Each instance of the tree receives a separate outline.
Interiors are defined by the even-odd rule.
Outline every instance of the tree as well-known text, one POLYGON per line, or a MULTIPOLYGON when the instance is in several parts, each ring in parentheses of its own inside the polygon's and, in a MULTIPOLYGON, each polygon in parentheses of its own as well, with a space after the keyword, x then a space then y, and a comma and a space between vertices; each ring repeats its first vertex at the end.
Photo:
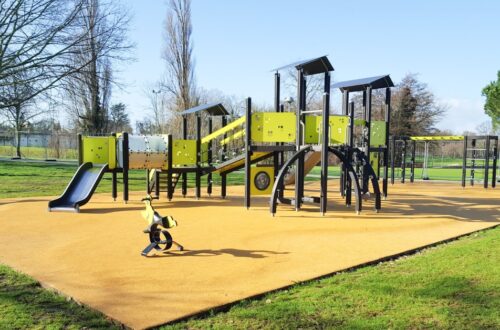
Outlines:
POLYGON ((75 29, 75 24, 82 7, 80 0, 1 0, 0 5, 0 93, 4 95, 13 84, 31 86, 21 94, 12 100, 4 97, 0 100, 0 109, 16 107, 20 104, 25 104, 54 86, 63 78, 79 70, 85 63, 79 66, 69 65, 68 60, 74 56, 75 46, 83 40, 85 36, 75 29), (11 77, 16 77, 15 82, 11 77))
POLYGON ((125 54, 133 47, 127 41, 127 27, 129 23, 128 13, 110 1, 96 0, 83 0, 82 9, 77 19, 79 29, 87 36, 78 46, 75 56, 71 61, 73 65, 80 66, 84 64, 81 70, 67 77, 64 82, 65 96, 69 101, 68 109, 74 116, 80 129, 91 134, 101 134, 108 131, 109 105, 111 95, 112 85, 117 83, 113 78, 112 62, 128 60, 125 54))
POLYGON ((435 125, 440 117, 444 114, 447 108, 437 102, 434 95, 428 88, 426 84, 418 81, 416 74, 407 74, 393 91, 391 102, 392 106, 391 119, 391 134, 394 136, 431 135, 436 131, 435 125))
POLYGON ((131 131, 130 121, 127 113, 125 104, 119 103, 111 106, 110 110, 109 121, 109 127, 110 131, 115 132, 131 131))
MULTIPOLYGON (((172 114, 169 119, 169 128, 173 128, 180 127, 180 120, 178 113, 199 104, 199 99, 197 95, 194 73, 194 65, 192 41, 191 4, 191 0, 170 0, 165 29, 165 46, 163 54, 163 58, 166 64, 166 74, 162 82, 162 89, 167 92, 169 97, 172 101, 170 108, 172 114)), ((189 127, 194 127, 193 123, 189 122, 189 127)))
POLYGON ((482 95, 486 97, 486 101, 484 107, 485 113, 491 118, 493 131, 500 128, 500 70, 497 73, 497 80, 492 82, 482 89, 482 95))

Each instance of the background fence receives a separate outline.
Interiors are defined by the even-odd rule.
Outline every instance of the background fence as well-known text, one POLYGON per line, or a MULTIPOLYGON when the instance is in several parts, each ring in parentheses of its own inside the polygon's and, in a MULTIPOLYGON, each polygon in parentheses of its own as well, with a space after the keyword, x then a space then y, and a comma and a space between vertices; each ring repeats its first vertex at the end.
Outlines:
MULTIPOLYGON (((44 133, 20 132, 20 146, 21 158, 51 160, 78 160, 77 139, 77 135, 70 133, 44 133)), ((0 132, 0 157, 11 158, 17 156, 17 137, 15 132, 0 132)))

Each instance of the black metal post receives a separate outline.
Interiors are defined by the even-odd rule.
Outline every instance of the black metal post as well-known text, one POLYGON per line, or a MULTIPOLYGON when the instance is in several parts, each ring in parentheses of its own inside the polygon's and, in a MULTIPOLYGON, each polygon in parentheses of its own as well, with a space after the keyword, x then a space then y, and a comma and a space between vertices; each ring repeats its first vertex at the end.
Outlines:
MULTIPOLYGON (((155 171, 155 197, 157 200, 160 196, 160 173, 159 171, 155 171)), ((174 156, 167 155, 167 157, 172 157, 174 156)))
POLYGON ((406 163, 407 145, 407 141, 405 138, 403 141, 403 148, 401 164, 402 177, 401 178, 401 183, 405 184, 406 168, 406 163))
POLYGON ((320 211, 324 216, 327 210, 327 195, 328 173, 329 140, 329 117, 330 101, 329 97, 330 83, 330 77, 329 72, 325 72, 324 83, 325 87, 325 91, 323 95, 322 131, 321 160, 321 180, 320 211))
MULTIPOLYGON (((220 175, 221 177, 221 196, 224 200, 226 196, 227 174, 223 173, 220 175)), ((219 161, 224 162, 226 159, 227 146, 225 143, 222 148, 222 154, 219 161)), ((226 116, 222 116, 222 127, 226 126, 227 124, 227 118, 226 116)), ((227 139, 227 134, 224 134, 223 139, 227 139)))
POLYGON ((392 138, 391 158, 391 184, 393 185, 395 181, 395 162, 396 144, 396 138, 394 135, 392 138))
POLYGON ((77 138, 78 156, 78 165, 80 166, 83 162, 83 138, 82 134, 77 134, 77 138))
MULTIPOLYGON (((212 140, 208 142, 208 152, 207 156, 208 166, 212 166, 212 156, 213 140, 212 140)), ((207 176, 207 194, 210 196, 212 192, 212 172, 209 172, 207 176)), ((213 129, 212 122, 212 118, 211 115, 208 119, 208 134, 211 134, 213 129)))
POLYGON ((415 172, 415 166, 416 148, 416 141, 414 140, 412 140, 412 149, 410 165, 410 182, 412 183, 414 182, 415 172))
POLYGON ((198 200, 201 196, 201 117, 198 113, 196 116, 196 162, 195 185, 195 196, 198 200))
POLYGON ((472 157, 471 162, 471 168, 470 185, 473 186, 474 186, 475 173, 475 168, 476 150, 476 140, 474 137, 471 141, 472 154, 471 157, 472 157))
MULTIPOLYGON (((182 118, 182 135, 184 140, 188 139, 187 138, 188 133, 187 130, 187 118, 185 114, 182 118)), ((182 173, 182 194, 184 198, 187 194, 187 173, 182 173)))
MULTIPOLYGON (((296 121, 296 151, 299 151, 303 143, 302 134, 302 110, 304 110, 304 72, 301 70, 297 70, 297 98, 296 121)), ((298 211, 302 203, 302 189, 301 185, 302 177, 301 179, 302 170, 304 166, 304 156, 300 155, 295 163, 295 210, 298 211)))
POLYGON ((172 175, 173 167, 173 139, 171 134, 167 135, 167 145, 168 150, 167 159, 167 197, 170 202, 173 197, 173 179, 172 175))
POLYGON ((128 180, 129 162, 129 143, 128 134, 129 133, 125 132, 122 134, 123 140, 122 150, 123 154, 122 153, 123 161, 123 173, 122 171, 123 179, 123 198, 126 204, 128 202, 129 196, 129 184, 128 180))
MULTIPOLYGON (((114 201, 116 201, 117 195, 117 167, 116 165, 114 169, 111 170, 112 176, 112 197, 114 201)), ((115 145, 113 146, 109 146, 115 148, 115 150, 117 149, 116 140, 115 138, 115 145)), ((110 135, 116 138, 116 133, 113 133, 110 135)))
POLYGON ((463 145, 463 154, 462 173, 462 187, 465 187, 466 185, 466 181, 467 163, 468 143, 468 137, 466 136, 464 136, 463 145))
MULTIPOLYGON (((275 72, 275 100, 274 104, 275 112, 279 113, 281 109, 280 104, 280 76, 279 72, 275 72)), ((273 155, 273 160, 274 178, 275 180, 278 173, 280 166, 280 156, 281 156, 279 152, 274 152, 273 155)), ((276 146, 278 146, 281 144, 277 141, 276 146)))
POLYGON ((384 198, 387 198, 388 194, 388 173, 389 159, 390 137, 390 129, 391 107, 391 89, 386 87, 385 106, 385 124, 386 128, 385 133, 385 149, 383 155, 384 159, 383 160, 384 168, 383 172, 382 193, 384 198))
POLYGON ((251 146, 251 118, 252 114, 251 109, 251 99, 249 96, 246 100, 246 110, 245 133, 245 206, 248 210, 251 205, 251 157, 252 153, 251 146))
POLYGON ((484 165, 484 174, 483 178, 484 183, 483 184, 484 188, 488 188, 489 180, 489 164, 490 158, 489 160, 490 144, 490 135, 486 136, 485 146, 484 165))
POLYGON ((493 156, 492 163, 492 179, 491 184, 492 188, 495 188, 497 179, 496 177, 497 173, 497 169, 498 153, 498 135, 495 139, 495 142, 493 146, 493 151, 492 158, 493 156))

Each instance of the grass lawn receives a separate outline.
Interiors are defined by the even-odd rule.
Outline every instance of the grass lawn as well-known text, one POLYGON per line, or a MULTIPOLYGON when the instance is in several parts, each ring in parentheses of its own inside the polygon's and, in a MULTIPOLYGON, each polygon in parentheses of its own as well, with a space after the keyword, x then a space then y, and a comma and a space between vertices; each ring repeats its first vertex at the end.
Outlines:
MULTIPOLYGON (((280 328, 430 328, 453 329, 500 329, 500 231, 500 227, 471 235, 454 242, 429 249, 415 255, 302 284, 298 284, 288 289, 268 294, 261 298, 241 302, 224 312, 212 312, 202 317, 164 327, 162 329, 207 328, 237 329, 280 328)), ((115 326, 101 315, 42 288, 33 280, 0 264, 0 329, 49 328, 53 329, 110 328, 115 326)), ((76 169, 76 165, 0 162, 0 198, 60 194, 76 169)), ((131 190, 144 190, 144 170, 131 173, 131 190)), ((110 191, 111 184, 109 176, 99 190, 110 191)), ((235 174, 232 183, 241 182, 241 175, 235 174)))

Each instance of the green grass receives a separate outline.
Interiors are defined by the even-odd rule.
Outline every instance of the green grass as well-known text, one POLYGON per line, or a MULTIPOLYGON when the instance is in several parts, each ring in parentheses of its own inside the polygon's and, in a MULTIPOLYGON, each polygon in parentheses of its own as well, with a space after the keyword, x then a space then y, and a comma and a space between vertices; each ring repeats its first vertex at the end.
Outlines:
POLYGON ((0 265, 0 329, 101 329, 120 328, 113 324, 101 314, 78 305, 51 291, 44 289, 35 281, 27 276, 17 273, 5 266, 0 265))
MULTIPOLYGON (((78 159, 78 149, 61 148, 61 149, 58 155, 55 149, 51 148, 37 147, 21 147, 21 155, 23 158, 38 159, 55 159, 74 160, 78 159)), ((0 157, 6 157, 10 158, 16 155, 16 148, 12 146, 0 146, 0 157)))
MULTIPOLYGON (((168 326, 162 329, 207 328, 224 329, 291 328, 323 328, 368 329, 391 328, 490 329, 500 329, 500 242, 500 228, 478 233, 448 244, 426 250, 416 255, 298 285, 266 295, 262 298, 247 300, 236 304, 226 312, 212 312, 205 316, 168 326)), ((110 328, 115 326, 103 316, 42 288, 32 279, 0 265, 0 329, 53 329, 110 328)), ((60 194, 75 171, 76 165, 33 163, 0 162, 0 198, 60 194)), ((144 171, 132 171, 131 176, 131 190, 144 190, 144 171)), ((98 191, 110 191, 111 183, 107 176, 98 191)), ((231 183, 241 183, 241 174, 234 174, 231 183)))
MULTIPOLYGON (((0 198, 60 195, 68 184, 77 168, 77 164, 64 164, 49 162, 26 162, 0 161, 0 180, 2 183, 0 186, 0 198)), ((132 191, 145 191, 146 173, 142 170, 131 170, 129 174, 129 189, 132 191)), ((111 192, 111 174, 107 173, 103 178, 96 191, 97 192, 111 192)), ((237 172, 228 176, 227 185, 243 184, 243 175, 237 172)), ((194 175, 188 175, 188 187, 194 187, 194 175)), ((121 191, 121 183, 120 174, 118 174, 118 190, 121 191)), ((214 183, 219 184, 220 177, 214 174, 214 183)), ((202 177, 202 184, 206 186, 206 177, 202 177)))
POLYGON ((500 243, 500 227, 489 231, 477 233, 449 244, 426 250, 416 255, 311 282, 294 286, 288 289, 268 294, 259 299, 243 301, 231 308, 228 312, 211 314, 200 319, 195 318, 161 329, 182 329, 186 328, 205 329, 258 329, 262 328, 279 329, 341 328, 346 329, 419 329, 428 328, 451 329, 500 329, 500 243))

